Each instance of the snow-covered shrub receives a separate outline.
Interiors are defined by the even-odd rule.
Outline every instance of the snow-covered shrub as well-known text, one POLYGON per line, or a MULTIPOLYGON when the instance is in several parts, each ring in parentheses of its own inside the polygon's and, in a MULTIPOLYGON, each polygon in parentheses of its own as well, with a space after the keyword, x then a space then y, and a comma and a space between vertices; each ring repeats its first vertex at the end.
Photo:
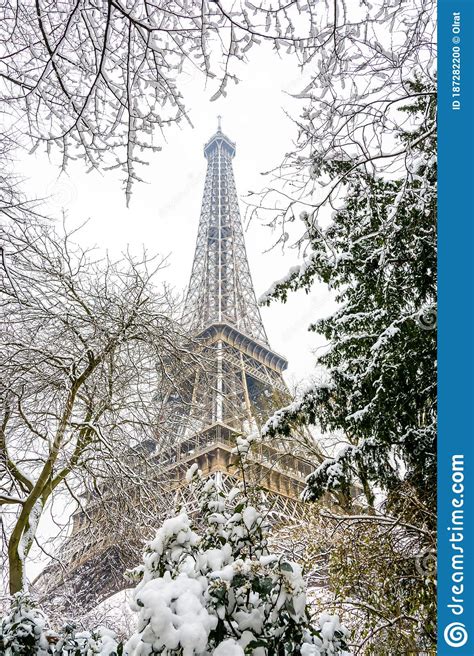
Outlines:
POLYGON ((7 615, 1 618, 0 631, 0 653, 6 656, 46 656, 53 653, 52 648, 48 640, 47 620, 45 616, 34 604, 27 592, 19 592, 13 596, 10 611, 7 615))
POLYGON ((127 656, 146 656, 158 654, 169 656, 241 656, 248 654, 259 656, 298 654, 305 656, 326 656, 344 653, 346 632, 336 616, 322 615, 317 625, 311 625, 306 606, 305 587, 300 567, 278 555, 269 553, 267 538, 269 527, 265 514, 250 505, 242 488, 235 488, 229 494, 220 489, 215 479, 204 480, 193 465, 188 477, 200 504, 195 526, 188 515, 183 512, 165 521, 147 547, 142 565, 131 573, 132 578, 139 579, 132 606, 139 614, 138 630, 124 647, 127 656))
POLYGON ((121 656, 123 649, 122 645, 118 643, 114 632, 106 628, 101 626, 91 631, 78 631, 74 625, 66 625, 60 633, 60 637, 53 653, 57 656, 121 656))
POLYGON ((337 656, 345 653, 346 628, 342 627, 337 616, 322 614, 317 622, 312 624, 307 611, 305 587, 300 567, 282 556, 270 553, 267 540, 269 526, 265 513, 250 505, 242 488, 235 488, 228 493, 220 489, 215 479, 204 480, 194 467, 188 477, 201 506, 194 522, 184 511, 165 521, 147 546, 142 565, 129 574, 138 582, 131 607, 139 613, 138 629, 125 645, 118 643, 114 633, 102 626, 92 631, 80 631, 71 623, 55 633, 49 629, 46 617, 35 606, 27 593, 14 595, 10 612, 0 622, 0 654, 7 656, 136 656, 150 656, 160 654, 164 656, 283 656, 287 655, 316 656, 337 656))
POLYGON ((22 592, 13 595, 10 612, 0 620, 0 655, 5 656, 122 656, 122 646, 117 641, 114 633, 102 626, 92 631, 77 631, 76 625, 70 624, 64 626, 58 634, 49 629, 46 616, 39 610, 26 592, 22 592))

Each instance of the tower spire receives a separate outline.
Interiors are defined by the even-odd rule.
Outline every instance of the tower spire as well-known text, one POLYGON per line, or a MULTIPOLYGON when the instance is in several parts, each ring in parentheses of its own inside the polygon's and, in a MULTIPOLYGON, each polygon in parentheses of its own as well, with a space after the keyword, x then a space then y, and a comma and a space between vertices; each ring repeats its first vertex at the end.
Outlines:
POLYGON ((221 122, 222 116, 220 115, 217 116, 218 122, 218 127, 217 131, 220 132, 222 131, 221 124, 221 122))
POLYGON ((199 332, 214 324, 227 324, 268 347, 268 342, 255 295, 248 263, 233 171, 232 160, 236 151, 235 145, 221 130, 221 116, 218 115, 218 130, 204 146, 204 154, 207 160, 207 171, 195 253, 184 313, 185 321, 194 332, 199 332))

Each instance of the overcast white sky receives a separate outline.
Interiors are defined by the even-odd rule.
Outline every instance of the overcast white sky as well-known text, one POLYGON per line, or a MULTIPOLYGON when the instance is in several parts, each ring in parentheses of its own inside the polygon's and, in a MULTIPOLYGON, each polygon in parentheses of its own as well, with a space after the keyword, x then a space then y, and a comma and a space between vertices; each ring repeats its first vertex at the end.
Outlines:
MULTIPOLYGON (((249 190, 258 191, 266 183, 261 174, 279 164, 285 152, 289 150, 296 135, 296 126, 284 115, 284 108, 298 117, 301 101, 288 97, 282 90, 298 92, 304 84, 295 61, 279 59, 263 47, 250 52, 250 64, 242 68, 242 82, 238 85, 229 84, 227 97, 211 104, 208 99, 215 89, 204 90, 203 79, 188 78, 181 86, 194 128, 184 123, 168 130, 162 151, 151 156, 150 165, 142 172, 148 183, 136 185, 130 207, 126 207, 120 178, 117 172, 87 174, 81 161, 70 168, 69 175, 58 178, 58 168, 43 155, 37 153, 27 156, 22 164, 27 191, 37 197, 53 194, 49 205, 57 214, 63 206, 71 226, 90 218, 81 239, 89 245, 96 244, 116 254, 128 245, 138 249, 144 243, 150 251, 170 256, 165 278, 180 291, 186 287, 191 270, 206 169, 202 146, 216 130, 218 113, 222 115, 222 129, 237 145, 234 169, 238 192, 241 199, 249 190)), ((287 357, 289 364, 287 379, 290 384, 310 375, 315 364, 312 350, 325 343, 320 337, 307 331, 308 323, 333 311, 334 303, 322 284, 309 295, 299 293, 291 297, 285 306, 275 303, 268 308, 262 308, 262 315, 272 348, 287 357)), ((247 249, 257 297, 298 261, 296 251, 283 254, 280 248, 269 253, 263 253, 273 241, 270 229, 253 220, 246 232, 247 249)), ((241 212, 244 216, 244 205, 241 201, 241 212)))

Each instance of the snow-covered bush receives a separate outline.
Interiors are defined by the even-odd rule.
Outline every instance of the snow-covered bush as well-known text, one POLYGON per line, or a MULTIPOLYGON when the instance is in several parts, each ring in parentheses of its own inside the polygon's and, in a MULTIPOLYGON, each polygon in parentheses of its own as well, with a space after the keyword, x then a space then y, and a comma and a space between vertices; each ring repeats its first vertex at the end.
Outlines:
POLYGON ((158 654, 169 656, 242 656, 247 653, 256 656, 299 654, 306 656, 324 656, 344 653, 347 632, 336 616, 322 615, 316 626, 310 623, 306 605, 305 587, 300 567, 269 551, 267 545, 268 523, 265 515, 249 504, 243 488, 236 488, 227 493, 220 489, 214 477, 204 481, 194 465, 188 476, 201 505, 195 524, 185 512, 164 521, 153 540, 148 543, 143 564, 129 574, 139 582, 131 605, 139 614, 138 629, 125 646, 124 652, 129 656, 146 656, 158 654))
POLYGON ((68 625, 61 630, 60 638, 53 653, 57 656, 120 656, 123 652, 123 648, 122 644, 118 643, 114 632, 106 628, 101 626, 91 631, 78 631, 74 625, 68 625))
POLYGON ((47 621, 45 616, 34 604, 27 593, 21 592, 13 595, 10 612, 1 618, 0 631, 0 653, 6 656, 46 656, 53 653, 52 648, 48 640, 47 621))
POLYGON ((49 629, 46 616, 39 610, 26 592, 21 592, 13 596, 10 612, 1 619, 0 630, 0 654, 6 656, 122 656, 122 647, 117 641, 114 633, 104 627, 99 627, 92 631, 77 631, 77 627, 72 624, 65 625, 58 634, 49 629))
POLYGON ((307 609, 305 587, 300 566, 279 555, 270 553, 267 540, 269 527, 266 514, 250 505, 243 486, 226 493, 213 477, 206 481, 194 466, 187 476, 201 507, 193 520, 184 512, 165 520, 147 546, 142 565, 128 574, 138 582, 131 606, 139 615, 137 632, 124 644, 118 643, 114 633, 102 626, 92 631, 80 631, 71 623, 56 633, 50 630, 45 616, 33 603, 27 593, 19 593, 13 597, 11 611, 0 622, 0 654, 7 656, 195 656, 284 656, 288 655, 315 656, 341 656, 345 653, 347 630, 341 625, 337 616, 322 614, 316 623, 312 623, 307 609))

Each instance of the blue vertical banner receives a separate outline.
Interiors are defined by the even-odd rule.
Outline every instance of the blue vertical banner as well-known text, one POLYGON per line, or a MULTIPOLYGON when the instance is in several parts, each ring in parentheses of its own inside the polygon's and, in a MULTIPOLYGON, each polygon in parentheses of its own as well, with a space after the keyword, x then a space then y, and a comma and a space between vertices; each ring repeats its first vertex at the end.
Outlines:
POLYGON ((439 174, 439 296, 438 319, 439 374, 438 496, 438 655, 474 655, 474 368, 474 85, 473 77, 474 59, 474 0, 438 0, 438 113, 439 123, 438 152, 439 174))

